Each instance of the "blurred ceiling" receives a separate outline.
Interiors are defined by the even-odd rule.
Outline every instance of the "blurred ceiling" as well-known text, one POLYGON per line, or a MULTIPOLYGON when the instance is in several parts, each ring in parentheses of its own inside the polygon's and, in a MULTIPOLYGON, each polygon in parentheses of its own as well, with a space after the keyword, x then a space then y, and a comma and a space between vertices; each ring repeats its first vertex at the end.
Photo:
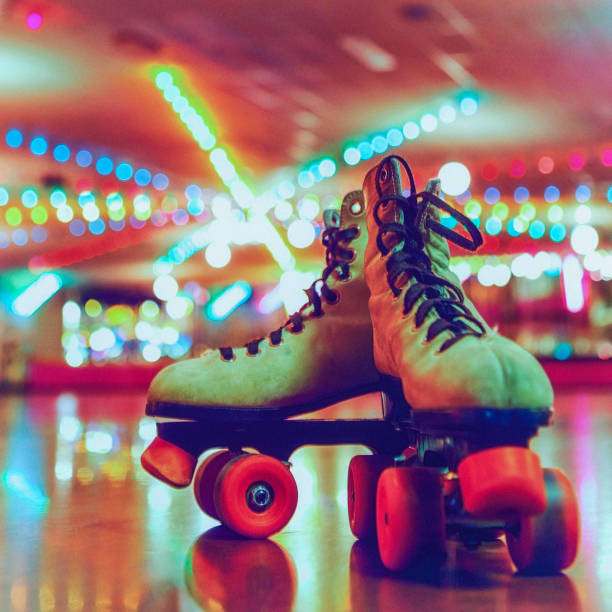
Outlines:
MULTIPOLYGON (((566 164, 570 154, 582 154, 591 181, 610 179, 610 168, 598 159, 612 140, 612 6, 609 2, 560 0, 494 3, 483 0, 416 2, 351 0, 278 2, 274 0, 177 1, 0 0, 0 184, 18 195, 27 185, 44 191, 57 184, 74 193, 84 188, 107 194, 115 190, 133 196, 136 186, 69 161, 60 164, 49 153, 56 144, 125 162, 168 176, 170 186, 155 196, 180 195, 192 183, 221 192, 226 189, 212 166, 208 152, 199 146, 155 84, 155 72, 165 68, 176 76, 192 104, 202 115, 255 196, 284 180, 295 182, 300 171, 327 156, 337 161, 337 174, 306 189, 322 198, 360 187, 365 172, 381 155, 352 167, 341 159, 346 146, 437 110, 446 102, 456 105, 463 91, 474 92, 480 104, 476 115, 464 116, 393 150, 412 163, 421 182, 447 161, 456 159, 478 171, 491 162, 500 170, 496 185, 502 190, 517 184, 507 171, 515 157, 523 161, 531 184, 546 185, 549 177, 537 172, 538 159, 545 155, 555 161, 555 184, 572 183, 575 172, 566 164), (27 144, 40 135, 50 144, 47 154, 32 155, 27 144), (15 128, 25 136, 22 147, 8 147, 3 135, 15 128), (31 30, 25 23, 32 12, 42 16, 41 26, 31 30)), ((55 218, 47 224, 48 240, 0 249, 0 269, 26 267, 41 256, 54 265, 69 265, 81 282, 152 285, 152 262, 203 222, 191 218, 184 226, 174 224, 75 237, 55 218)), ((177 272, 177 279, 197 278, 207 284, 240 277, 263 282, 281 274, 266 247, 238 247, 230 266, 217 271, 199 257, 190 258, 177 272)), ((320 245, 292 250, 302 269, 320 268, 320 245)), ((473 185, 484 179, 472 170, 473 185)), ((286 229, 279 225, 278 232, 286 242, 286 229)), ((8 230, 0 213, 0 230, 8 230)))

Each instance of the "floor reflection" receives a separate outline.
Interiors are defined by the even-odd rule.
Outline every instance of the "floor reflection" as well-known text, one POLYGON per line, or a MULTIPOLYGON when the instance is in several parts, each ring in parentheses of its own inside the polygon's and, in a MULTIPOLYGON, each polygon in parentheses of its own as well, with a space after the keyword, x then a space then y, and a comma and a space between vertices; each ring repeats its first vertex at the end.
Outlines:
MULTIPOLYGON (((382 567, 375 548, 354 540, 348 526, 346 503, 346 473, 351 456, 364 450, 358 447, 300 448, 291 459, 300 494, 297 512, 285 530, 265 542, 238 539, 199 511, 191 490, 173 490, 149 477, 139 466, 139 455, 155 432, 151 421, 143 416, 144 397, 138 394, 0 396, 0 611, 81 612, 160 612, 290 610, 362 611, 418 609, 612 611, 612 497, 610 459, 612 455, 612 393, 581 391, 557 394, 556 425, 541 432, 532 445, 545 465, 563 468, 575 485, 581 507, 583 539, 577 562, 565 575, 546 577, 517 577, 503 542, 493 543, 475 552, 450 544, 448 561, 438 573, 426 575, 391 574, 382 567)), ((327 410, 327 417, 375 416, 378 406, 375 396, 327 410)))
POLYGON ((194 599, 204 610, 234 612, 249 610, 267 610, 277 612, 287 612, 293 609, 296 590, 296 572, 291 558, 285 550, 275 542, 270 540, 247 540, 236 535, 222 526, 218 526, 211 529, 198 538, 190 550, 186 561, 185 578, 188 589, 194 599))

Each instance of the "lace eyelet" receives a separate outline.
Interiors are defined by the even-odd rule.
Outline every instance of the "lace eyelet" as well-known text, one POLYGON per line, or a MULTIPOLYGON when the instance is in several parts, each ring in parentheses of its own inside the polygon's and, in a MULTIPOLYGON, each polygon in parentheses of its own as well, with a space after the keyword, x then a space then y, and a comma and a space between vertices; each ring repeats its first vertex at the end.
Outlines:
POLYGON ((380 178, 381 182, 385 182, 388 180, 389 176, 389 172, 386 166, 384 166, 381 171, 380 174, 380 178))
POLYGON ((236 357, 235 352, 230 359, 225 358, 221 353, 220 356, 221 361, 229 363, 236 361, 236 357))
POLYGON ((298 335, 304 332, 304 326, 302 326, 299 330, 295 330, 287 328, 290 334, 291 333, 293 335, 298 335))
POLYGON ((363 203, 359 200, 355 200, 348 208, 349 208, 349 212, 354 216, 358 216, 362 214, 365 208, 363 203))
POLYGON ((332 295, 335 297, 332 300, 327 297, 324 298, 327 303, 331 305, 333 305, 337 304, 340 300, 340 296, 338 292, 334 290, 330 290, 332 295))
POLYGON ((277 343, 273 343, 271 339, 270 339, 268 343, 269 346, 274 347, 278 347, 282 343, 282 339, 277 343))
POLYGON ((411 332, 415 333, 419 333, 421 331, 420 328, 419 328, 414 325, 413 325, 410 330, 411 332))
POLYGON ((256 351, 258 352, 252 353, 247 350, 246 353, 246 355, 249 357, 254 357, 261 353, 261 350, 259 349, 256 351))

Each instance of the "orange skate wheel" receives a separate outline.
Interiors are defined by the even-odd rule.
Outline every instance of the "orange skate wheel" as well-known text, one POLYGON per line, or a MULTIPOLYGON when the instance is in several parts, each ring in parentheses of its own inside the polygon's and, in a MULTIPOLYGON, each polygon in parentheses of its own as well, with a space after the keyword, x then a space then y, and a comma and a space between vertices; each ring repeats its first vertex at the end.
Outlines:
POLYGON ((141 456, 141 466, 151 475, 165 483, 177 488, 183 488, 189 485, 192 479, 198 459, 178 446, 156 436, 141 456))
POLYGON ((542 513, 546 506, 546 497, 543 474, 538 455, 528 449, 520 447, 496 447, 477 452, 464 458, 458 466, 459 483, 466 511, 476 517, 485 519, 512 518, 542 513))
POLYGON ((393 467, 385 470, 379 478, 377 493, 376 515, 379 552, 383 563, 389 570, 402 570, 417 564, 432 567, 440 567, 446 558, 445 545, 445 522, 441 481, 439 475, 435 470, 419 467, 393 467))
POLYGON ((353 457, 349 465, 347 489, 349 522, 351 530, 356 538, 362 539, 376 536, 376 493, 378 480, 384 469, 393 465, 393 458, 385 455, 358 455, 353 457))
POLYGON ((214 504, 220 519, 227 527, 244 536, 255 538, 265 538, 279 531, 287 524, 294 512, 297 504, 297 485, 288 467, 280 461, 270 456, 259 454, 239 456, 229 461, 222 470, 216 480, 214 491, 214 504))
POLYGON ((211 517, 218 520, 219 518, 214 505, 214 488, 217 477, 222 468, 234 457, 228 450, 215 452, 206 458, 199 467, 196 472, 194 480, 194 494, 197 502, 202 511, 211 517))
POLYGON ((533 573, 556 573, 568 567, 574 562, 578 548, 580 527, 578 503, 571 484, 563 472, 557 469, 543 469, 548 503, 545 510, 541 515, 520 518, 517 532, 510 531, 506 534, 510 555, 518 570, 533 573))

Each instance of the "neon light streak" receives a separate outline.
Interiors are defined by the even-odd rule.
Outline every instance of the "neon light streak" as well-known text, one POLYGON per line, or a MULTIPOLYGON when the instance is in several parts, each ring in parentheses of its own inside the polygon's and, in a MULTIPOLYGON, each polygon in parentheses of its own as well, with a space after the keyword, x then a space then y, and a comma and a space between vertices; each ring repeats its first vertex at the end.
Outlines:
POLYGON ((280 289, 280 285, 277 285, 276 287, 264 295, 259 301, 256 306, 259 312, 263 314, 270 314, 275 311, 283 305, 280 289))
POLYGON ((243 281, 238 281, 226 289, 211 303, 207 309, 207 314, 209 318, 216 321, 220 321, 226 318, 239 306, 248 300, 252 293, 250 285, 243 281))
POLYGON ((574 255, 568 255, 563 259, 562 266, 562 272, 564 295, 566 307, 568 311, 573 313, 580 312, 584 306, 585 301, 582 284, 583 274, 583 270, 578 258, 574 255))
POLYGON ((184 94, 180 87, 175 83, 175 76, 166 70, 158 70, 155 76, 155 84, 161 91, 168 102, 203 150, 210 151, 209 158, 215 170, 238 204, 243 208, 249 208, 254 198, 252 191, 240 177, 235 167, 229 159, 225 149, 216 145, 217 141, 214 134, 202 115, 196 111, 195 106, 184 94))
POLYGON ((32 315, 62 287, 62 280, 57 274, 51 273, 45 273, 38 278, 21 293, 12 303, 12 311, 16 314, 23 317, 28 317, 32 315))

